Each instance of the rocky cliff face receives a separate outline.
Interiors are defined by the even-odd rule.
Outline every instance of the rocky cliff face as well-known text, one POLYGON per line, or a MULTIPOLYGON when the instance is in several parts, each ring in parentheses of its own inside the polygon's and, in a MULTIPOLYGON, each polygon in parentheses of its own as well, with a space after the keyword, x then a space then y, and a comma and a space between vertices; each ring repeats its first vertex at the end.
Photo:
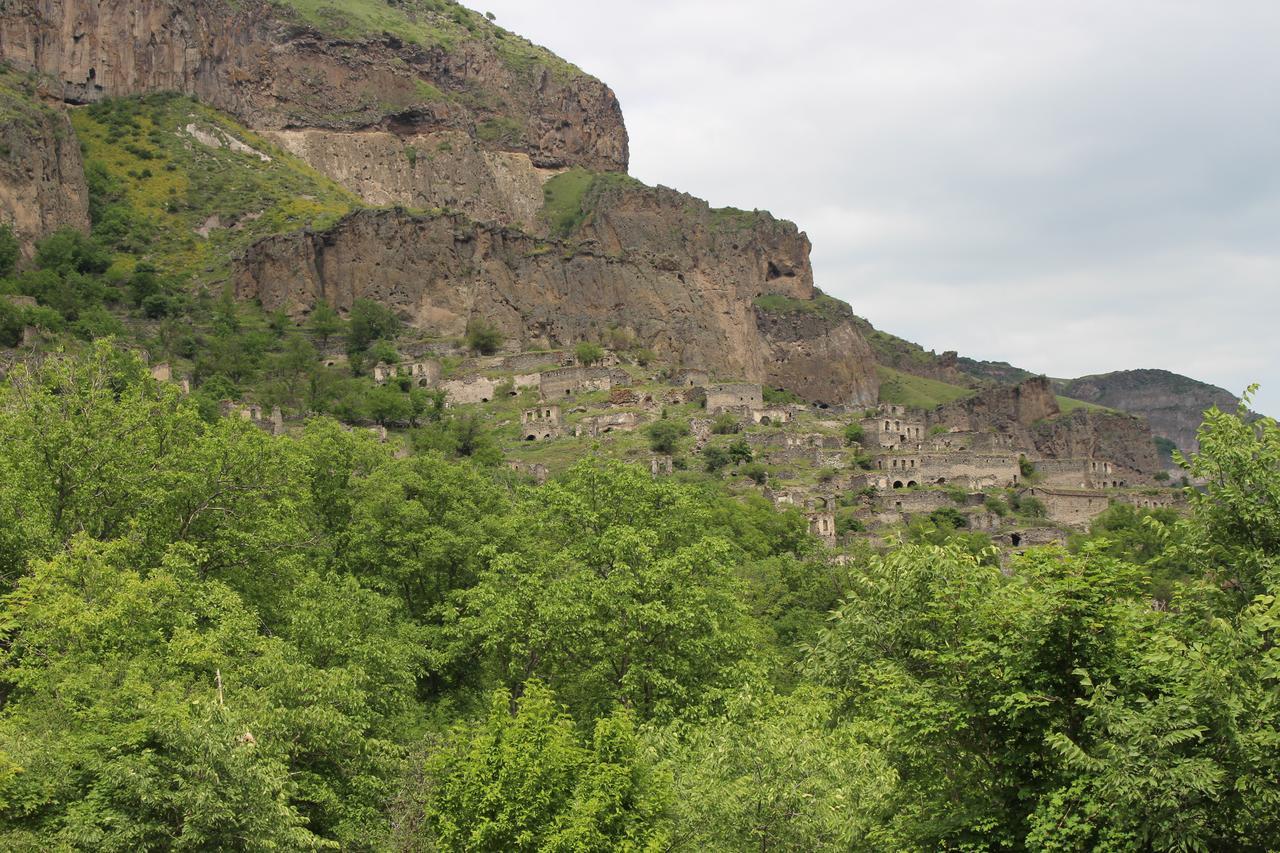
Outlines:
POLYGON ((88 230, 88 197, 79 147, 67 117, 60 107, 46 103, 38 81, 0 67, 0 223, 11 224, 23 247, 24 253, 29 253, 34 242, 62 226, 88 230))
POLYGON ((1094 459, 1111 461, 1135 472, 1153 474, 1160 470, 1151 429, 1145 419, 1131 415, 1078 409, 1064 416, 1036 424, 1032 431, 1033 446, 1044 455, 1053 458, 1094 459))
POLYGON ((1196 434, 1203 419, 1203 412, 1214 406, 1226 411, 1234 411, 1240 400, 1226 390, 1163 370, 1131 370, 1059 382, 1060 394, 1146 417, 1154 433, 1172 440, 1183 452, 1192 452, 1198 449, 1196 434))
POLYGON ((539 167, 581 166, 602 171, 626 170, 627 139, 618 102, 607 86, 454 4, 428 4, 408 0, 387 6, 376 21, 362 21, 354 11, 314 21, 282 2, 212 0, 11 0, 0 7, 0 56, 21 67, 36 69, 60 81, 62 98, 73 102, 158 91, 183 91, 232 114, 254 129, 322 128, 344 130, 375 128, 402 135, 456 129, 483 150, 523 152, 539 167))
POLYGON ((927 419, 929 425, 969 431, 984 431, 988 430, 1007 431, 1025 430, 1037 422, 1060 415, 1060 409, 1049 380, 1044 377, 1034 377, 1017 385, 990 388, 972 397, 943 406, 929 413, 927 419))
POLYGON ((671 221, 650 218, 643 208, 617 204, 575 243, 542 239, 493 224, 478 224, 460 215, 415 215, 400 211, 361 211, 327 232, 296 234, 267 239, 253 247, 238 265, 236 295, 260 300, 265 307, 303 314, 321 297, 343 310, 362 297, 392 306, 412 325, 442 337, 461 336, 469 319, 480 317, 499 326, 508 340, 524 348, 599 339, 610 328, 625 329, 663 358, 725 376, 778 384, 829 403, 869 403, 875 399, 875 385, 862 374, 872 370, 868 349, 851 325, 826 324, 813 339, 793 340, 758 325, 754 298, 762 294, 812 295, 807 239, 791 225, 764 217, 758 227, 727 233, 686 221, 669 240, 648 240, 650 227, 671 221))

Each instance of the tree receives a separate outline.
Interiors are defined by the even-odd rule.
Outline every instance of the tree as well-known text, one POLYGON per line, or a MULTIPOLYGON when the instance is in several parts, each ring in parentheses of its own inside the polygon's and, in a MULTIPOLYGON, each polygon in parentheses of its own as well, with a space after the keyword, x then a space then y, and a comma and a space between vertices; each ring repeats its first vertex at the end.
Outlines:
POLYGON ((481 318, 472 318, 467 325, 465 335, 465 341, 467 348, 478 354, 489 355, 496 353, 503 343, 503 336, 498 328, 481 318))
POLYGON ((896 848, 889 830, 897 774, 887 761, 850 726, 832 724, 833 706, 824 691, 803 686, 790 696, 780 696, 767 687, 745 688, 726 697, 724 712, 704 720, 674 723, 656 734, 657 747, 673 780, 674 833, 689 850, 852 850, 875 851, 896 848))
POLYGON ((414 811, 406 815, 406 833, 400 845, 471 851, 593 850, 658 851, 670 848, 665 816, 668 806, 665 779, 651 768, 629 715, 620 711, 595 721, 592 739, 584 743, 571 718, 558 707, 549 689, 533 681, 517 699, 503 689, 492 694, 488 715, 478 723, 455 726, 447 737, 429 746, 422 763, 420 787, 409 792, 414 811))
POLYGON ((20 246, 16 236, 11 226, 7 224, 0 224, 0 278, 6 277, 13 272, 20 257, 20 246))
POLYGON ((728 448, 728 454, 732 463, 736 465, 753 462, 754 454, 749 444, 743 439, 737 439, 730 444, 728 448))
POLYGON ((845 427, 844 434, 844 439, 846 446, 851 446, 861 444, 865 438, 862 426, 857 423, 851 423, 845 427))
POLYGON ((307 328, 320 339, 321 347, 326 347, 330 337, 339 333, 342 329, 343 323, 339 315, 325 300, 321 299, 316 302, 307 320, 307 328))
POLYGON ((676 452, 680 438, 687 435, 689 431, 687 425, 663 418, 649 425, 645 429, 652 450, 657 453, 670 454, 676 452))
POLYGON ((598 344, 584 341, 579 343, 575 348, 575 356, 580 365, 587 366, 592 366, 600 362, 604 357, 605 353, 602 347, 598 344))
POLYGON ((703 450, 704 468, 709 473, 716 473, 731 463, 731 458, 724 448, 716 446, 708 446, 703 450))
POLYGON ((459 635, 485 652, 491 672, 513 691, 533 677, 556 684, 559 695, 579 715, 602 715, 619 705, 631 708, 642 718, 672 714, 689 705, 711 686, 722 683, 748 649, 753 632, 738 598, 731 545, 707 529, 712 517, 694 492, 670 482, 651 478, 646 470, 615 463, 577 464, 563 480, 545 485, 521 505, 515 523, 532 537, 520 552, 498 554, 473 588, 459 594, 459 635))
POLYGON ((365 299, 355 299, 349 313, 347 338, 349 352, 362 353, 374 342, 381 339, 392 340, 399 334, 401 322, 394 312, 388 307, 374 301, 365 299))

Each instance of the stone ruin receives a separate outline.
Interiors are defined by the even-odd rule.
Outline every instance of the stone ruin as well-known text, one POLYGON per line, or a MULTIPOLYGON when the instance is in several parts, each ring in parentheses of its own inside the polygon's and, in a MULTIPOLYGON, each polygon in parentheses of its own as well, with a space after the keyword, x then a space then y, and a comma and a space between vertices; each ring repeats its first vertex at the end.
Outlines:
POLYGON ((563 431, 563 426, 560 407, 556 405, 548 405, 544 404, 532 409, 527 409, 522 412, 521 419, 521 437, 523 441, 544 440, 559 437, 563 431))

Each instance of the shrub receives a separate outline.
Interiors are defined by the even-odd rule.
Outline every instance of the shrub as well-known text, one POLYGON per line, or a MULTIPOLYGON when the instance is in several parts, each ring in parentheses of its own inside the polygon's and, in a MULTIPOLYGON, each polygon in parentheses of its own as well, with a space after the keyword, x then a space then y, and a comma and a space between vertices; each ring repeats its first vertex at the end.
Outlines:
POLYGON ((365 299, 356 299, 349 314, 348 349, 353 352, 362 352, 375 341, 382 339, 391 340, 397 336, 401 327, 400 320, 390 308, 373 301, 365 299))
POLYGON ((650 349, 641 348, 633 351, 632 356, 636 364, 641 367, 647 367, 657 358, 656 353, 650 349))
POLYGON ((844 439, 847 446, 859 444, 864 440, 864 431, 861 425, 856 423, 847 425, 844 431, 844 439))
POLYGON ((751 463, 755 457, 749 444, 743 439, 739 439, 730 444, 728 450, 728 454, 731 460, 736 464, 751 463))
POLYGON ((667 454, 673 454, 678 446, 679 439, 690 433, 687 425, 681 424, 674 421, 664 419, 655 422, 646 427, 645 433, 649 440, 651 449, 655 452, 667 454))
POLYGON ((754 462, 743 466, 739 469, 742 474, 750 479, 757 485, 762 486, 767 482, 768 474, 764 466, 754 462))
POLYGON ((483 355, 492 355, 500 348, 503 342, 503 335, 495 326, 480 318, 475 318, 468 322, 465 337, 465 343, 468 349, 483 355))
POLYGON ((575 348, 575 355, 579 363, 584 366, 593 366, 603 360, 605 354, 603 348, 599 345, 593 342, 581 342, 575 348))
POLYGON ((710 446, 703 451, 704 468, 709 473, 715 473, 727 466, 730 462, 729 456, 726 450, 720 447, 710 446))
POLYGON ((6 224, 0 226, 0 277, 7 276, 13 271, 20 256, 18 240, 11 227, 6 224))
POLYGON ((1047 507, 1038 499, 1031 496, 1025 496, 1020 498, 1017 509, 1019 514, 1028 518, 1042 518, 1047 517, 1047 507))
POLYGON ((1025 478, 1031 478, 1036 472, 1035 465, 1025 456, 1019 456, 1019 467, 1021 475, 1025 478))
POLYGON ((712 433, 718 435, 726 435, 735 434, 740 431, 740 424, 738 418, 732 414, 727 412, 723 412, 714 419, 712 426, 712 433))
POLYGON ((990 512, 1000 517, 1004 517, 1008 515, 1009 509, 1006 503, 996 496, 992 495, 987 497, 984 502, 984 507, 990 512))
POLYGON ((968 526, 968 518, 954 507, 942 507, 930 513, 929 518, 934 524, 944 529, 962 529, 968 526))

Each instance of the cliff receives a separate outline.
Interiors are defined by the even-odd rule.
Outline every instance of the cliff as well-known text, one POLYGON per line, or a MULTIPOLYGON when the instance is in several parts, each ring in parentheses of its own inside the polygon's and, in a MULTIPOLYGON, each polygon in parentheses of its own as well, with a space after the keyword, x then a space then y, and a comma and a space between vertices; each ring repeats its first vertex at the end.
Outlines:
POLYGON ((983 431, 992 430, 1006 432, 1025 430, 1039 421, 1059 416, 1060 408, 1049 380, 1044 377, 1034 377, 1014 386, 1004 386, 989 388, 972 397, 942 406, 928 413, 927 425, 967 431, 983 431))
POLYGON ((88 230, 88 196, 79 147, 67 117, 60 106, 47 103, 39 80, 0 66, 0 222, 12 225, 26 253, 30 252, 33 242, 62 226, 88 230))
POLYGON ((1079 459, 1091 458, 1113 462, 1130 470, 1144 474, 1156 474, 1162 467, 1158 462, 1151 429, 1145 419, 1126 414, 1093 410, 1078 409, 1061 417, 1036 424, 1032 431, 1032 439, 1037 450, 1047 457, 1079 459))
POLYGON ((541 238, 491 223, 477 223, 459 214, 412 214, 401 210, 356 212, 328 231, 270 237, 253 246, 237 264, 236 295, 300 315, 322 297, 341 310, 363 297, 392 306, 411 325, 441 337, 460 336, 473 317, 497 324, 509 341, 523 348, 563 345, 602 337, 608 329, 624 329, 666 361, 784 387, 817 401, 863 405, 874 401, 876 388, 870 352, 851 324, 825 320, 801 340, 762 319, 754 300, 770 294, 800 301, 814 298, 807 238, 792 225, 763 215, 727 227, 715 211, 671 190, 627 188, 600 193, 591 221, 575 232, 576 240, 541 238))
POLYGON ((541 168, 580 166, 603 171, 625 171, 628 159, 627 136, 616 97, 608 87, 547 52, 491 24, 483 16, 442 0, 406 0, 393 4, 354 4, 340 12, 338 4, 318 11, 310 3, 218 0, 11 0, 0 7, 0 56, 19 66, 39 70, 60 82, 62 99, 82 104, 106 97, 168 91, 190 94, 260 130, 311 128, 334 130, 380 129, 399 135, 456 129, 480 149, 523 153, 541 168))
POLYGON ((1203 412, 1215 406, 1225 411, 1235 411, 1239 399, 1224 389, 1164 370, 1132 370, 1059 381, 1058 386, 1063 395, 1142 416, 1148 420, 1154 433, 1172 440, 1183 452, 1192 452, 1198 449, 1196 434, 1203 419, 1203 412))

